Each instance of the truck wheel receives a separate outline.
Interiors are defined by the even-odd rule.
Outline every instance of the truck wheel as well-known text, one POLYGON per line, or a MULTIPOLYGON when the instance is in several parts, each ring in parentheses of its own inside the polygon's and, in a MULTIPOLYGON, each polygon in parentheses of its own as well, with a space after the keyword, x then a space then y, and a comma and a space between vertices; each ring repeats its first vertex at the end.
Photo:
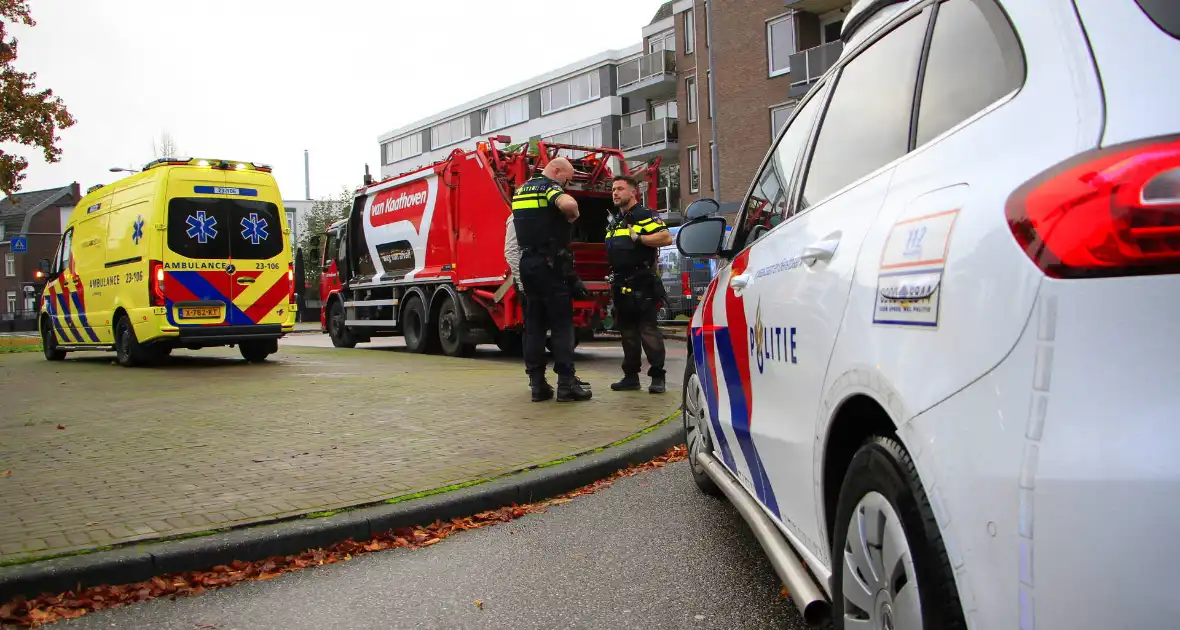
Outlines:
POLYGON ((239 344, 239 350, 242 356, 247 362, 254 363, 260 363, 265 362, 270 354, 276 353, 278 349, 276 340, 256 340, 254 341, 245 341, 239 344))
POLYGON ((115 344, 117 363, 124 367, 136 367, 151 362, 153 353, 147 348, 139 343, 135 334, 134 329, 128 317, 123 314, 116 324, 115 344))
POLYGON ((66 352, 59 349, 55 331, 54 331, 52 323, 48 318, 43 318, 42 329, 42 336, 43 350, 46 360, 53 361, 62 361, 66 356, 66 352))
POLYGON ((328 332, 334 346, 340 348, 352 348, 356 346, 357 342, 356 337, 352 335, 345 324, 345 312, 341 302, 335 299, 329 312, 328 325, 328 332))
POLYGON ((417 296, 413 296, 408 300, 402 315, 402 320, 403 333, 407 347, 411 352, 421 354, 432 353, 436 351, 438 344, 437 330, 428 326, 425 306, 422 300, 417 296))
POLYGON ((475 344, 462 341, 462 335, 464 322, 453 297, 449 295, 441 306, 437 319, 437 330, 439 342, 443 353, 452 357, 467 357, 473 355, 475 348, 475 344))
POLYGON ((523 334, 511 331, 501 331, 496 334, 496 346, 504 353, 513 356, 519 356, 523 354, 523 334))

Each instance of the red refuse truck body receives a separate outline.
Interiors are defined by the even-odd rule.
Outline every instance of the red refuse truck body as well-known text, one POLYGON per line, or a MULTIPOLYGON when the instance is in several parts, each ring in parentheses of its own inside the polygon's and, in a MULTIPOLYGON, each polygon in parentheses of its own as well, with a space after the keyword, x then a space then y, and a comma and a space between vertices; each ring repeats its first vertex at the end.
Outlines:
POLYGON ((645 204, 650 206, 658 186, 658 159, 632 171, 619 149, 543 143, 500 149, 511 140, 501 135, 479 143, 474 151, 455 150, 445 159, 428 166, 358 188, 348 217, 328 227, 321 249, 321 327, 338 347, 351 347, 375 337, 402 335, 411 352, 469 356, 477 344, 494 343, 506 352, 520 352, 523 329, 522 308, 503 251, 513 192, 558 155, 571 159, 577 173, 566 189, 578 202, 581 216, 573 225, 574 268, 591 295, 573 302, 577 338, 586 339, 603 326, 610 301, 604 235, 611 205, 610 190, 614 173, 621 172, 639 178, 645 204))

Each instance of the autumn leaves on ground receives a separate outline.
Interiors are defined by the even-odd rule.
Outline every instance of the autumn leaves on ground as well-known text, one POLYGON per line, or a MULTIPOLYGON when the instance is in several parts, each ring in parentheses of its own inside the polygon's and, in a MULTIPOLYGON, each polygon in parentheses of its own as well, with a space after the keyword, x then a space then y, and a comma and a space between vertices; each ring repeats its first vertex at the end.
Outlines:
MULTIPOLYGON (((617 480, 686 459, 686 447, 677 445, 651 461, 617 471, 610 477, 551 499, 531 504, 510 506, 444 522, 438 521, 427 526, 395 529, 359 543, 350 539, 327 548, 315 549, 296 555, 274 557, 252 562, 236 561, 207 570, 157 576, 147 581, 123 585, 92 587, 77 593, 44 594, 34 599, 17 598, 0 606, 0 623, 15 624, 19 627, 36 627, 59 620, 81 617, 89 612, 132 604, 166 596, 171 598, 192 595, 246 581, 268 580, 290 571, 344 561, 362 554, 396 548, 418 549, 436 544, 454 533, 509 522, 529 514, 544 513, 548 507, 569 502, 579 496, 590 494, 611 486, 617 480)), ((480 608, 481 601, 471 604, 480 608)))

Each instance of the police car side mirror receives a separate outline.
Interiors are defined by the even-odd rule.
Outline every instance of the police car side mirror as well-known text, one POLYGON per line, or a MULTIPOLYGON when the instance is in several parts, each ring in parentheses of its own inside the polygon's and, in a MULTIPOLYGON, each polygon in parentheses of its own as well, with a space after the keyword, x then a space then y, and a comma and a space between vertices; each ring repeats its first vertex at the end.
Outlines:
POLYGON ((681 254, 690 258, 717 258, 723 256, 723 242, 727 225, 725 219, 721 217, 709 217, 698 219, 680 227, 676 239, 676 245, 681 254))
POLYGON ((716 201, 710 198, 702 198, 691 203, 685 210, 685 218, 690 221, 701 218, 713 216, 718 214, 720 210, 720 204, 716 201))

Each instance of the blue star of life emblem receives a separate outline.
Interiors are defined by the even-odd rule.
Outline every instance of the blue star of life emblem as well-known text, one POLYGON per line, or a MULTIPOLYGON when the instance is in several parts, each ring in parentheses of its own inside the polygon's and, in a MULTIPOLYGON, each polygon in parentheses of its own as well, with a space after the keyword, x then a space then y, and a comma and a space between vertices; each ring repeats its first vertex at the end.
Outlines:
POLYGON ((143 235, 143 231, 144 221, 143 216, 139 215, 133 225, 133 230, 132 239, 137 246, 143 235))
POLYGON ((207 216, 205 210, 199 210, 193 215, 189 215, 186 220, 186 223, 189 227, 185 234, 191 239, 196 239, 199 243, 203 244, 207 243, 210 238, 216 238, 218 232, 215 228, 217 222, 216 218, 207 216))
POLYGON ((244 240, 249 240, 253 245, 257 245, 268 238, 268 231, 267 233, 268 221, 264 218, 259 218, 257 213, 249 213, 249 216, 242 219, 241 224, 243 228, 241 235, 244 240))

